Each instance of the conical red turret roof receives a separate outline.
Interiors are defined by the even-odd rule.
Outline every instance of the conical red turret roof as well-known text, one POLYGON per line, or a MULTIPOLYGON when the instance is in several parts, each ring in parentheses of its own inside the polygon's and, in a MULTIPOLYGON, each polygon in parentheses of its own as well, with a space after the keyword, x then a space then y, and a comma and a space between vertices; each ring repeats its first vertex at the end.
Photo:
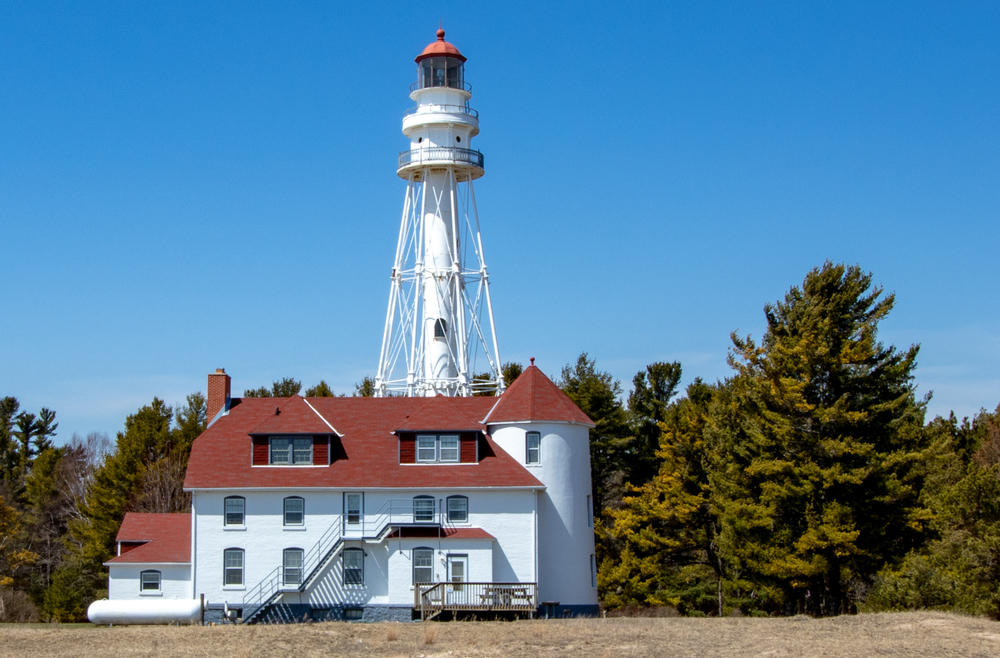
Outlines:
POLYGON ((532 364, 506 390, 485 420, 487 424, 512 422, 535 421, 565 422, 581 424, 591 427, 595 426, 594 422, 581 410, 538 368, 532 364))
POLYGON ((445 35, 444 29, 437 30, 437 40, 428 45, 423 51, 414 61, 418 62, 431 57, 453 57, 465 62, 467 58, 463 56, 455 46, 444 39, 445 35))

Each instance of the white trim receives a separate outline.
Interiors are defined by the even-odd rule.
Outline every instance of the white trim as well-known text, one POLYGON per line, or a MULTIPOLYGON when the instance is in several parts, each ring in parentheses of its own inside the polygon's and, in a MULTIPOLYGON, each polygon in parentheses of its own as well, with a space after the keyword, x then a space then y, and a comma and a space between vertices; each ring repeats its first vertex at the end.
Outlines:
POLYGON ((531 420, 509 421, 493 421, 487 422, 488 417, 482 421, 483 424, 492 425, 516 425, 536 423, 575 425, 584 426, 590 428, 595 428, 597 424, 591 423, 586 423, 574 421, 560 420, 545 420, 539 419, 531 420))
POLYGON ((317 411, 308 401, 304 396, 302 399, 309 407, 330 429, 333 432, 339 436, 344 436, 340 432, 335 429, 330 422, 317 411))
POLYGON ((173 565, 191 565, 191 562, 106 562, 101 565, 110 567, 127 566, 150 566, 173 565))

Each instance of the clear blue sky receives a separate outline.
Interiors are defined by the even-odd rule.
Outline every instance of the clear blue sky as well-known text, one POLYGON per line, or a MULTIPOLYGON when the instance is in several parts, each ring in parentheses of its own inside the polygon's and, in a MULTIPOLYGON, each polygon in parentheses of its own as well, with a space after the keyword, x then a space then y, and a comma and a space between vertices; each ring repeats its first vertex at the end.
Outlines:
POLYGON ((206 386, 206 373, 225 366, 237 392, 292 375, 308 386, 324 378, 340 393, 375 371, 405 184, 394 175, 414 58, 434 36, 439 20, 465 56, 483 131, 473 144, 485 153, 487 174, 476 187, 503 361, 536 361, 551 376, 586 350, 628 390, 635 372, 654 360, 681 360, 686 377, 725 378, 730 331, 761 335, 764 308, 826 259, 860 265, 898 299, 880 338, 900 347, 919 342, 918 392, 934 391, 931 413, 968 415, 1000 403, 1000 231, 1000 2, 466 3, 117 2, 53 3, 6 1, 0 7, 0 395, 16 395, 29 412, 46 405, 59 413, 60 436, 121 430, 125 416, 157 395, 171 404, 206 386))

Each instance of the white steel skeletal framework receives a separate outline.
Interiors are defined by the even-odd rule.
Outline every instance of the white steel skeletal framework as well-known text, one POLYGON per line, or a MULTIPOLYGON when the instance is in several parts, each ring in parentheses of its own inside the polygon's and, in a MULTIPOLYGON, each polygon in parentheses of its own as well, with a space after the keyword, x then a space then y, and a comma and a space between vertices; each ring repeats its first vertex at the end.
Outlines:
POLYGON ((404 394, 408 396, 468 396, 475 393, 500 394, 504 389, 487 270, 483 249, 473 183, 474 170, 462 165, 441 167, 441 161, 456 154, 433 154, 434 165, 424 160, 424 165, 410 171, 394 265, 376 385, 376 395, 404 394))
POLYGON ((501 368, 473 183, 484 174, 483 154, 471 147, 471 141, 479 132, 479 114, 469 106, 471 87, 464 79, 465 58, 454 45, 444 41, 445 31, 439 28, 436 39, 417 58, 417 80, 410 88, 410 98, 418 104, 404 114, 402 131, 410 141, 410 149, 399 154, 397 175, 408 182, 391 282, 380 360, 375 383, 375 395, 462 396, 503 392, 505 385, 501 368))

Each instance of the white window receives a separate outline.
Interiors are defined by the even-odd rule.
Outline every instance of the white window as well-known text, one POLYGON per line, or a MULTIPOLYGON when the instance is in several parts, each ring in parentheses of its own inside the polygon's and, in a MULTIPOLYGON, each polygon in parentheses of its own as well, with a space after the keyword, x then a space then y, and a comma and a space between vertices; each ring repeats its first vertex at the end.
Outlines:
POLYGON ((303 549, 297 548, 290 548, 283 551, 283 583, 286 585, 299 585, 302 583, 303 549))
POLYGON ((345 496, 345 512, 347 525, 357 525, 361 522, 363 511, 363 494, 359 493, 347 493, 345 496))
POLYGON ((526 464, 535 464, 540 463, 540 433, 536 432, 527 432, 526 437, 526 464))
POLYGON ((413 580, 414 584, 425 584, 433 582, 433 549, 424 547, 413 549, 413 580))
POLYGON ((417 435, 416 459, 417 463, 457 463, 461 461, 460 444, 460 439, 458 435, 417 435))
POLYGON ((364 550, 355 548, 349 548, 343 550, 343 582, 345 586, 350 585, 364 585, 364 550))
POLYGON ((437 436, 430 436, 422 435, 417 437, 417 462, 437 462, 437 436))
POLYGON ((418 496, 413 499, 413 520, 415 523, 422 522, 434 522, 435 500, 432 496, 418 496))
POLYGON ((224 502, 225 514, 224 526, 243 526, 245 522, 245 499, 242 497, 227 497, 224 502))
POLYGON ((468 522, 468 498, 464 496, 450 496, 447 500, 448 521, 452 523, 464 523, 468 522))
POLYGON ((439 460, 442 462, 458 462, 460 457, 459 446, 459 436, 441 436, 439 439, 440 449, 439 460))
POLYGON ((234 548, 224 550, 224 585, 243 585, 244 581, 243 577, 244 573, 244 549, 234 548))
POLYGON ((312 447, 312 437, 283 437, 270 437, 269 444, 269 463, 275 465, 301 465, 313 463, 312 447))
POLYGON ((157 593, 161 591, 161 571, 149 570, 151 571, 142 571, 140 575, 140 585, 142 593, 157 593))
POLYGON ((304 525, 304 499, 300 497, 289 497, 284 499, 283 511, 284 515, 284 526, 299 526, 304 525))

